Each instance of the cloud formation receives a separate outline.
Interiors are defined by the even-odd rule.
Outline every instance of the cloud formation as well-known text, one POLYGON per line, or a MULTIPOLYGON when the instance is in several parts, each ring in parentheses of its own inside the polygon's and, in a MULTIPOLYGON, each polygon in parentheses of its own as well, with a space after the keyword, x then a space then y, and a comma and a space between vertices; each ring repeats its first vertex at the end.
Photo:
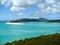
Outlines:
POLYGON ((23 10, 27 10, 28 7, 32 5, 37 4, 37 5, 39 9, 40 10, 36 11, 36 16, 38 13, 42 14, 55 13, 60 13, 60 0, 0 0, 2 6, 3 5, 7 6, 11 4, 12 4, 11 8, 10 9, 11 12, 18 11, 16 12, 23 10))

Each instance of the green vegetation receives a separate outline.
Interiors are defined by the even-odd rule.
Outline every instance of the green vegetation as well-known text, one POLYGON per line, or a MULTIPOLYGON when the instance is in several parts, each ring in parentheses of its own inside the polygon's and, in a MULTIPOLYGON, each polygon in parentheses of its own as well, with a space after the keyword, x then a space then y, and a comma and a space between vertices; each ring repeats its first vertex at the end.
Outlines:
POLYGON ((6 45, 60 45, 60 34, 57 33, 55 34, 43 35, 36 37, 31 38, 27 38, 23 40, 17 40, 19 41, 16 40, 10 43, 3 44, 6 45))
POLYGON ((60 23, 60 19, 56 20, 51 20, 47 22, 56 22, 60 23))
POLYGON ((27 18, 23 18, 21 19, 16 20, 12 21, 9 21, 13 23, 16 22, 47 22, 49 20, 44 18, 32 19, 27 18))
POLYGON ((55 20, 51 20, 43 18, 33 19, 25 18, 21 18, 23 19, 14 20, 10 21, 11 23, 18 22, 16 23, 21 22, 55 22, 60 23, 60 19, 55 20))

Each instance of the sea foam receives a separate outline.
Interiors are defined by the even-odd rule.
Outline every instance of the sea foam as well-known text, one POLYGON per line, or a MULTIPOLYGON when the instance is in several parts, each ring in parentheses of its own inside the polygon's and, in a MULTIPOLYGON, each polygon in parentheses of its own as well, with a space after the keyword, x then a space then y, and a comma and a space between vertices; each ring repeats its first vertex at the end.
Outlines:
POLYGON ((23 25, 25 23, 15 23, 7 22, 6 24, 17 25, 23 25))

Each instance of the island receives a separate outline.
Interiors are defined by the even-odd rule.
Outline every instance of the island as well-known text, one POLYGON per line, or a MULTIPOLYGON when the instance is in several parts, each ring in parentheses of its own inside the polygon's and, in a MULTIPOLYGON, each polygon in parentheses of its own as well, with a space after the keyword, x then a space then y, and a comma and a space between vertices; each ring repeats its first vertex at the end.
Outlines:
POLYGON ((55 22, 60 23, 60 19, 52 20, 51 20, 44 18, 33 19, 25 18, 21 18, 23 19, 19 19, 10 21, 8 22, 13 23, 25 22, 49 22, 54 23, 55 22))
POLYGON ((12 23, 18 22, 16 23, 21 22, 47 22, 48 20, 49 19, 42 18, 34 19, 23 18, 21 19, 15 20, 13 21, 9 21, 12 23))
POLYGON ((38 36, 37 37, 27 38, 20 40, 16 40, 12 42, 8 42, 3 45, 60 45, 60 34, 58 33, 54 33, 56 34, 51 34, 38 36))
POLYGON ((60 19, 56 20, 50 20, 47 22, 56 22, 60 23, 60 19))

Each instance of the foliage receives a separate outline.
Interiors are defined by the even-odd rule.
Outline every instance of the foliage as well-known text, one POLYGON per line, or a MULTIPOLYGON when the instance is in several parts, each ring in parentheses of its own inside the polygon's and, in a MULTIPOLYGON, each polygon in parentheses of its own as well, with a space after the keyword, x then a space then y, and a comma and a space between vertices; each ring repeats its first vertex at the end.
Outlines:
POLYGON ((12 21, 9 21, 13 23, 16 22, 45 22, 49 20, 44 18, 32 19, 27 18, 23 18, 21 19, 16 20, 12 21))
POLYGON ((37 37, 27 38, 23 40, 13 41, 14 42, 3 44, 6 45, 60 45, 60 34, 58 33, 55 34, 43 35, 37 37))

